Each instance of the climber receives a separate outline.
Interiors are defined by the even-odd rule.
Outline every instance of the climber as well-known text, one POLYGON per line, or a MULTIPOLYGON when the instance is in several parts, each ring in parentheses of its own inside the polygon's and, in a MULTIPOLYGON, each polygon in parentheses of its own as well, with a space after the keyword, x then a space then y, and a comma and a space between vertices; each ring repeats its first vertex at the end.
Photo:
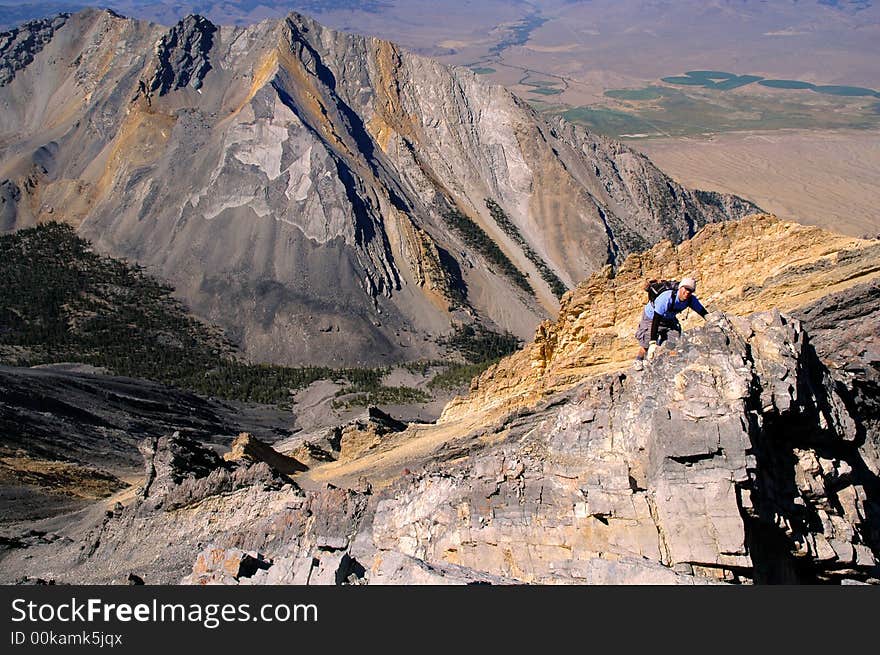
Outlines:
POLYGON ((695 295, 696 283, 695 278, 687 277, 658 295, 653 301, 649 300, 644 308, 641 320, 636 332, 636 338, 640 346, 640 350, 634 363, 635 370, 642 370, 644 358, 652 359, 657 345, 667 340, 669 331, 674 330, 681 334, 681 326, 676 315, 687 308, 691 308, 698 314, 705 319, 707 311, 695 295))

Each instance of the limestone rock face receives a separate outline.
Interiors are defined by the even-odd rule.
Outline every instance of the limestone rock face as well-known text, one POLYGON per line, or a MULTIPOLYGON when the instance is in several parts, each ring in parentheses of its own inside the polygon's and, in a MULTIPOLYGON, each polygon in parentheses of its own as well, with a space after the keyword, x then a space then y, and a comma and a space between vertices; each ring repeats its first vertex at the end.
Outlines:
POLYGON ((240 433, 233 441, 230 452, 223 455, 223 460, 233 462, 243 460, 252 463, 263 462, 274 471, 282 475, 286 475, 305 470, 306 466, 296 459, 279 453, 271 447, 248 433, 240 433))
POLYGON ((332 31, 298 14, 245 28, 216 26, 194 15, 169 28, 88 9, 65 19, 35 23, 0 37, 0 70, 7 70, 0 92, 0 229, 9 230, 46 220, 70 221, 102 251, 136 260, 170 281, 197 315, 224 327, 250 358, 278 363, 373 364, 438 356, 436 337, 450 330, 451 321, 478 320, 525 338, 558 306, 546 272, 570 287, 590 273, 665 238, 680 242, 706 223, 741 217, 757 208, 737 198, 707 195, 682 188, 633 150, 560 122, 549 125, 525 103, 466 69, 447 68, 380 40, 332 31), (523 289, 449 223, 453 209, 473 221, 528 280, 523 289), (491 215, 487 199, 505 213, 508 232, 491 215))
POLYGON ((870 462, 880 462, 880 280, 874 280, 827 296, 797 311, 794 315, 809 326, 811 339, 818 355, 827 363, 839 385, 851 395, 851 402, 864 426, 865 442, 862 448, 874 453, 865 460, 875 475, 880 475, 880 470, 870 462))
POLYGON ((147 92, 155 92, 160 96, 188 85, 197 90, 202 86, 202 82, 210 67, 209 55, 213 42, 213 36, 218 28, 201 16, 188 16, 160 38, 156 46, 154 63, 155 71, 150 81, 144 87, 147 92))
POLYGON ((138 447, 144 457, 146 470, 145 482, 139 494, 145 508, 169 511, 197 504, 208 497, 260 483, 269 488, 279 487, 290 482, 283 475, 264 461, 244 460, 228 462, 214 452, 195 441, 176 432, 169 437, 147 438, 138 447))

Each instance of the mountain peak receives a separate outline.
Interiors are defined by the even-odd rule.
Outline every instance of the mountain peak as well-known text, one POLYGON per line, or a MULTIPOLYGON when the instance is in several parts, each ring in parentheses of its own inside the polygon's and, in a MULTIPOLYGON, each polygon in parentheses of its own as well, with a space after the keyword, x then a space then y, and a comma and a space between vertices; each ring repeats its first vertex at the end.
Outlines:
POLYGON ((223 327, 251 359, 291 364, 365 365, 443 356, 439 339, 462 320, 526 338, 555 311, 562 291, 605 264, 620 265, 627 255, 665 238, 680 242, 706 223, 740 217, 758 208, 733 196, 716 198, 680 187, 635 151, 560 122, 551 126, 520 100, 463 69, 451 69, 380 40, 330 30, 294 12, 286 18, 243 28, 219 27, 194 14, 169 29, 133 20, 70 21, 63 40, 48 34, 30 62, 0 55, 0 66, 15 67, 14 77, 0 91, 8 116, 0 134, 4 229, 14 229, 47 220, 67 220, 105 253, 132 259, 166 277, 198 316, 223 327))
POLYGON ((161 96, 174 90, 189 86, 197 90, 202 86, 202 81, 211 68, 210 56, 214 35, 218 28, 208 20, 198 15, 189 15, 172 28, 160 38, 155 47, 155 71, 146 86, 148 92, 157 92, 161 96))

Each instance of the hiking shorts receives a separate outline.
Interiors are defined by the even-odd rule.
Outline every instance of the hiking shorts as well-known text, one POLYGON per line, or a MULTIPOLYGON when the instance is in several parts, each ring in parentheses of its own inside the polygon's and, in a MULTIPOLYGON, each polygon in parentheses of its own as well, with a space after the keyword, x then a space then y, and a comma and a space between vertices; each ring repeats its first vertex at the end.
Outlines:
MULTIPOLYGON (((635 335, 640 346, 647 349, 650 343, 650 334, 653 319, 646 316, 643 311, 643 314, 635 335)), ((658 330, 658 345, 667 340, 669 331, 681 332, 681 326, 677 319, 673 321, 661 321, 658 330)))

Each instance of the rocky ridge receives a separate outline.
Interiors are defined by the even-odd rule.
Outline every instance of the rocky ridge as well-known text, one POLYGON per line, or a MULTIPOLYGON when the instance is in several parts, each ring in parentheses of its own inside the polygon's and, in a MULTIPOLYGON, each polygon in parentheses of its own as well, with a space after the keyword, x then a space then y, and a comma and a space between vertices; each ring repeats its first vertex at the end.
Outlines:
MULTIPOLYGON (((451 401, 444 411, 441 422, 487 412, 496 415, 538 402, 544 395, 573 386, 586 375, 626 367, 635 356, 634 334, 646 299, 642 286, 645 280, 656 278, 680 279, 689 274, 698 277, 698 297, 709 310, 743 315, 772 308, 798 313, 812 323, 815 315, 825 316, 817 330, 858 350, 862 340, 850 340, 853 333, 839 325, 827 310, 852 314, 849 319, 867 338, 877 321, 870 294, 852 297, 853 290, 861 285, 875 285, 880 277, 880 243, 876 240, 862 240, 779 220, 770 215, 753 215, 744 220, 707 226, 693 238, 678 245, 666 241, 645 252, 630 256, 616 271, 607 267, 591 276, 563 298, 558 318, 540 325, 531 344, 488 370, 472 382, 469 394, 451 401), (830 294, 837 294, 837 301, 807 312, 807 308, 830 294)), ((692 311, 680 315, 685 330, 702 322, 692 311)), ((834 354, 831 345, 824 352, 834 354)))
POLYGON ((740 199, 690 191, 675 183, 634 150, 563 123, 547 124, 527 105, 500 87, 489 86, 470 70, 451 68, 410 54, 385 41, 332 31, 299 14, 243 28, 219 27, 200 17, 190 17, 169 28, 90 9, 71 16, 26 57, 1 55, 1 63, 23 62, 0 92, 0 218, 5 231, 53 218, 68 221, 105 252, 135 260, 169 280, 197 315, 225 328, 250 358, 278 363, 371 364, 438 356, 441 350, 434 340, 454 323, 479 321, 526 338, 558 303, 547 278, 569 286, 607 263, 615 263, 663 238, 684 240, 705 223, 741 217, 756 207, 740 199), (527 283, 514 284, 488 255, 455 228, 482 232, 527 283), (493 218, 486 200, 491 200, 518 233, 514 239, 493 218))
POLYGON ((55 18, 35 20, 0 34, 0 87, 9 84, 15 76, 16 71, 26 67, 52 38, 56 30, 62 27, 70 15, 66 14, 59 14, 55 18))
POLYGON ((64 581, 120 581, 131 571, 148 582, 217 583, 455 583, 472 582, 605 583, 808 582, 848 580, 878 582, 877 463, 863 458, 858 420, 811 349, 800 324, 774 311, 743 318, 715 313, 705 326, 688 333, 639 377, 611 373, 593 377, 536 407, 440 444, 421 467, 376 490, 365 480, 344 489, 333 485, 302 488, 260 461, 226 462, 194 442, 177 436, 152 441, 143 448, 150 476, 138 500, 108 512, 96 525, 94 516, 50 543, 12 550, 4 559, 4 568, 64 581))
POLYGON ((244 429, 270 443, 291 436, 290 414, 270 407, 221 402, 149 382, 79 370, 85 366, 58 366, 27 368, 0 366, 0 496, 3 506, 0 516, 0 524, 55 515, 84 506, 116 489, 136 482, 143 465, 137 446, 143 439, 177 432, 219 449, 244 429))
MULTIPOLYGON (((741 262, 749 247, 766 267, 730 274, 732 302, 787 304, 804 322, 774 308, 750 306, 757 312, 716 311, 661 349, 643 371, 586 365, 577 381, 568 372, 519 401, 426 425, 394 426, 377 414, 328 436, 307 470, 288 477, 271 467, 272 454, 229 462, 180 437, 155 440, 145 451, 149 483, 139 498, 123 507, 80 515, 59 531, 56 524, 31 526, 42 538, 9 535, 3 570, 62 581, 108 582, 134 573, 148 582, 344 584, 383 583, 657 583, 661 584, 843 582, 880 583, 880 456, 876 398, 877 243, 846 239, 757 216, 740 223, 704 228, 689 251, 663 244, 635 259, 653 263, 666 251, 670 267, 699 261, 699 254, 741 262), (358 446, 349 458, 340 456, 346 435, 358 446)), ((568 308, 613 290, 616 279, 597 275, 566 298, 568 308)), ((556 359, 572 362, 583 349, 569 337, 557 341, 556 359)), ((628 326, 630 315, 615 319, 628 326)))

